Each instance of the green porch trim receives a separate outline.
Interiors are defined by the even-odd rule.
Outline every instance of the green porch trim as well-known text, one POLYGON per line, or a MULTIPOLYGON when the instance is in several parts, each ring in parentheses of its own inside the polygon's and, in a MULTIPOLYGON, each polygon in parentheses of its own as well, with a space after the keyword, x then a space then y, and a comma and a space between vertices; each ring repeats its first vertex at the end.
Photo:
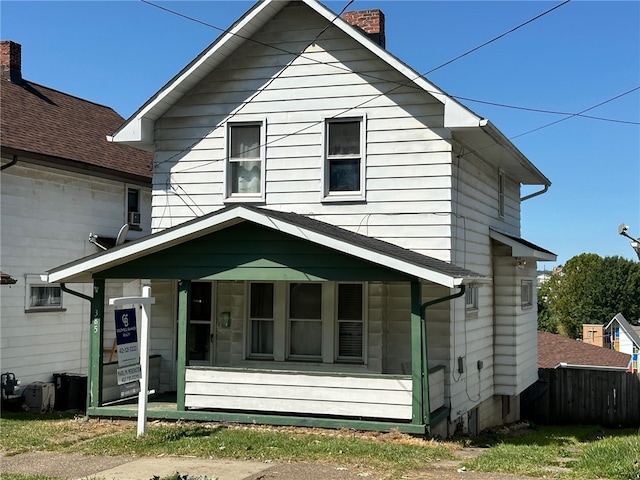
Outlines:
POLYGON ((105 279, 94 279, 93 292, 93 296, 91 306, 91 318, 89 344, 89 349, 90 365, 88 371, 88 380, 87 407, 96 407, 102 404, 102 388, 103 381, 102 377, 103 365, 103 341, 105 306, 105 279))
POLYGON ((191 280, 181 280, 178 285, 178 344, 177 367, 177 410, 181 412, 185 410, 186 380, 186 369, 188 361, 188 336, 191 296, 191 280))
MULTIPOLYGON (((148 410, 147 414, 148 418, 160 419, 229 422, 234 423, 327 428, 334 429, 348 428, 356 430, 373 431, 398 431, 404 433, 419 435, 428 435, 427 425, 422 424, 378 421, 379 420, 371 420, 332 418, 322 418, 295 416, 218 412, 195 410, 188 410, 180 411, 168 409, 148 410)), ((133 408, 113 407, 105 407, 91 408, 86 411, 88 416, 101 416, 131 418, 137 416, 136 405, 132 405, 133 408)))
MULTIPOLYGON (((421 285, 419 280, 413 280, 411 283, 411 352, 412 377, 412 424, 417 425, 423 425, 426 423, 424 414, 425 408, 424 384, 429 382, 425 382, 425 372, 422 353, 424 349, 423 344, 421 322, 421 285)), ((428 395, 426 399, 428 411, 428 395)))
POLYGON ((404 273, 345 254, 307 240, 300 239, 282 232, 248 222, 244 222, 166 248, 94 274, 100 278, 139 278, 160 279, 257 280, 308 281, 409 281, 413 278, 404 273))

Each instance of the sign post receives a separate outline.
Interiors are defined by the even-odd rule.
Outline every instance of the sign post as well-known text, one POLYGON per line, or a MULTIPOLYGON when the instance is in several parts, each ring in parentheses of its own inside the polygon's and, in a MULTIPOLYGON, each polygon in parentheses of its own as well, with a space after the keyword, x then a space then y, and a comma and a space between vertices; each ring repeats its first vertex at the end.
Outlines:
MULTIPOLYGON (((126 297, 112 298, 108 301, 110 305, 118 306, 136 304, 142 305, 142 312, 140 322, 140 333, 139 337, 140 347, 140 355, 139 353, 141 376, 139 377, 140 387, 138 405, 138 413, 137 436, 144 434, 146 430, 146 419, 147 403, 149 384, 149 350, 150 330, 149 326, 150 310, 150 305, 155 304, 155 298, 151 296, 151 288, 148 286, 142 286, 142 297, 126 297)), ((132 375, 137 376, 135 372, 125 372, 125 374, 132 375)))

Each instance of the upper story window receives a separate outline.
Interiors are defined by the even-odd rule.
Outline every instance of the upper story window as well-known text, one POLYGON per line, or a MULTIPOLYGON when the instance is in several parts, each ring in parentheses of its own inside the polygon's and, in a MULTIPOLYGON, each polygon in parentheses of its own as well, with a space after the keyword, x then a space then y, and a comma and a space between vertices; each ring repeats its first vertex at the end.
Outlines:
POLYGON ((478 310, 478 287, 476 286, 470 285, 466 287, 465 294, 465 309, 468 311, 478 310))
POLYGON ((227 171, 227 198, 234 201, 241 200, 253 201, 263 199, 264 191, 264 163, 265 141, 264 122, 249 122, 245 123, 229 123, 227 133, 228 138, 227 145, 228 158, 227 171))
POLYGON ((127 187, 126 209, 126 220, 130 227, 140 228, 141 219, 140 208, 140 189, 131 187, 127 187))
POLYGON ((531 307, 533 304, 533 280, 521 280, 521 307, 531 307))
POLYGON ((61 288, 59 285, 46 283, 41 280, 40 275, 26 275, 25 278, 26 289, 25 294, 25 312, 41 311, 63 310, 61 288))
POLYGON ((500 218, 504 217, 505 213, 505 175, 503 171, 499 169, 498 176, 498 214, 500 218))
POLYGON ((365 167, 365 117, 350 118, 328 119, 325 123, 325 135, 323 187, 324 200, 364 200, 365 181, 364 177, 365 167))

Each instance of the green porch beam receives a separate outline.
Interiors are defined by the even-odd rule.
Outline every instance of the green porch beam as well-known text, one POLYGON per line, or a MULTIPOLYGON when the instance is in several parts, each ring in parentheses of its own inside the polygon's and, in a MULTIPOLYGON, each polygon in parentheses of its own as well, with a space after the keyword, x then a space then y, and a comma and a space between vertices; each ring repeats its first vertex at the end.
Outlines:
POLYGON ((177 410, 182 413, 185 409, 186 373, 186 368, 188 360, 188 336, 191 296, 191 280, 181 280, 178 285, 178 338, 177 373, 177 410))
POLYGON ((426 425, 424 412, 426 400, 428 411, 428 392, 425 398, 424 385, 429 383, 425 379, 426 370, 423 361, 423 350, 426 350, 423 344, 423 340, 421 310, 421 286, 420 281, 416 279, 411 282, 411 351, 412 379, 412 425, 426 425))
POLYGON ((103 339, 105 307, 105 279, 94 279, 93 290, 93 295, 91 305, 91 316, 89 348, 89 358, 90 362, 88 372, 88 380, 87 407, 96 407, 102 404, 102 388, 103 380, 102 376, 103 366, 103 339))

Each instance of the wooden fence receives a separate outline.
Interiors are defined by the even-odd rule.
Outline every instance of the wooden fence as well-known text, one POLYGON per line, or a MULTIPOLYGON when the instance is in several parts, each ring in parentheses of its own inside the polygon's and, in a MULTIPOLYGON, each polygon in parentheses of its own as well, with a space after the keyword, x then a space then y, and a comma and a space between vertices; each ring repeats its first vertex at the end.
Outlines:
POLYGON ((595 370, 571 368, 559 368, 555 369, 539 369, 539 381, 521 395, 521 417, 540 424, 594 424, 613 427, 640 427, 640 374, 635 374, 617 371, 595 370))

